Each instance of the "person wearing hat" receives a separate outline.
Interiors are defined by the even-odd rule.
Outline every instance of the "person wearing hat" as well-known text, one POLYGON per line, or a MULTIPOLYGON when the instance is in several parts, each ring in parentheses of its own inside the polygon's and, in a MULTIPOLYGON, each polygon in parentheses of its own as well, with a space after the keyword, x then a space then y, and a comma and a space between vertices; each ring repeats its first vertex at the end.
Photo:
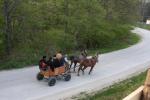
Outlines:
POLYGON ((56 56, 57 56, 56 59, 57 57, 60 61, 60 66, 64 66, 66 64, 67 66, 68 62, 67 59, 67 55, 63 55, 62 52, 63 51, 59 51, 56 56))
POLYGON ((53 60, 54 64, 55 69, 56 68, 64 65, 63 62, 63 58, 62 60, 63 57, 61 53, 57 53, 55 59, 53 60))

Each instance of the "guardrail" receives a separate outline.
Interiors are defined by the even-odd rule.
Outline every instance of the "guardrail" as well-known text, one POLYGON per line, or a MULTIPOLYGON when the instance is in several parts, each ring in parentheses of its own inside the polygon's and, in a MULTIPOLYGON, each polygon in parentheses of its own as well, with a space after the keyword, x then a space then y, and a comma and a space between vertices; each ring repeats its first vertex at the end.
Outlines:
POLYGON ((139 87, 137 90, 136 90, 123 99, 124 100, 140 100, 141 98, 142 92, 144 88, 144 86, 139 87))

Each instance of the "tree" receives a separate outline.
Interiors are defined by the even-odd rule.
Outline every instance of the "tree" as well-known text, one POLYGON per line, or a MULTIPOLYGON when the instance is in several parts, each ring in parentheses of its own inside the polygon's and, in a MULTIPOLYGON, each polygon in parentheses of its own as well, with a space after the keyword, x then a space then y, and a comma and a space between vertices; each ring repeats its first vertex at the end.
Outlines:
POLYGON ((4 31, 5 35, 5 37, 6 49, 5 47, 7 55, 9 55, 11 51, 12 47, 12 32, 13 34, 12 29, 12 14, 16 7, 19 1, 17 0, 5 0, 3 1, 4 15, 3 13, 4 18, 5 22, 4 20, 5 24, 5 33, 4 31))
POLYGON ((5 42, 4 42, 8 56, 13 49, 22 48, 20 49, 27 50, 24 48, 28 48, 37 49, 40 51, 41 48, 45 48, 50 45, 55 46, 49 48, 54 48, 54 47, 66 50, 74 48, 75 50, 81 48, 97 48, 104 45, 109 44, 111 40, 115 38, 115 33, 112 32, 114 24, 124 23, 128 23, 135 20, 137 17, 137 8, 138 0, 22 0, 20 3, 19 0, 3 0, 2 4, 4 9, 3 17, 5 18, 4 23, 0 14, 0 22, 2 24, 1 28, 5 27, 5 33, 4 31, 5 38, 5 42))

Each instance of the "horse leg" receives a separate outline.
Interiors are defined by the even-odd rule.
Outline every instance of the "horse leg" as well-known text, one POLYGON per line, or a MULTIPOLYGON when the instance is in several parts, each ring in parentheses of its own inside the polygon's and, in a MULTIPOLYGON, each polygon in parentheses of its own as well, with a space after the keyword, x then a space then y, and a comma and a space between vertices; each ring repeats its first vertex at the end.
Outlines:
POLYGON ((84 76, 84 71, 87 67, 86 68, 85 66, 81 69, 83 74, 84 76))
POLYGON ((81 76, 79 74, 80 70, 82 70, 82 66, 80 65, 78 69, 78 73, 77 76, 81 76))
POLYGON ((78 62, 74 62, 74 72, 77 72, 75 70, 77 63, 78 62))
POLYGON ((89 72, 89 76, 90 75, 94 67, 95 66, 91 66, 91 68, 89 72))
POLYGON ((66 61, 65 66, 66 71, 70 73, 69 62, 68 64, 66 61))
POLYGON ((70 67, 69 68, 69 72, 70 72, 73 62, 71 61, 70 67))

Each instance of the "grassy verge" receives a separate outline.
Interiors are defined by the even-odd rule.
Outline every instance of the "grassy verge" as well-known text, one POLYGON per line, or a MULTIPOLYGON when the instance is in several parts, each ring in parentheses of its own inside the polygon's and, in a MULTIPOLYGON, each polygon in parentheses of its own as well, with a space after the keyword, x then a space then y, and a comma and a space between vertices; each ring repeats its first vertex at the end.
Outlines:
MULTIPOLYGON (((5 60, 0 61, 0 70, 8 69, 21 68, 27 66, 37 65, 38 63, 38 61, 42 56, 44 54, 46 53, 42 53, 45 51, 37 51, 36 54, 34 49, 29 51, 23 51, 25 50, 29 50, 25 48, 26 49, 18 48, 20 51, 21 52, 16 52, 16 53, 14 52, 10 57, 5 59, 5 60), (24 52, 26 53, 23 53, 24 52)), ((137 35, 135 34, 131 34, 129 35, 123 40, 117 40, 113 41, 111 45, 106 46, 99 49, 96 49, 88 50, 88 54, 91 55, 95 54, 96 52, 105 53, 121 49, 126 48, 132 45, 137 43, 140 39, 141 38, 137 35)))
MULTIPOLYGON (((20 55, 16 56, 17 55, 13 56, 13 54, 9 59, 5 59, 7 60, 1 62, 1 60, 0 63, 1 63, 0 66, 0 70, 9 69, 17 68, 21 68, 25 66, 37 65, 38 64, 38 60, 41 58, 43 53, 38 53, 38 56, 34 51, 33 49, 33 52, 31 52, 23 54, 21 53, 20 55)), ((105 53, 121 49, 126 48, 136 43, 140 40, 140 37, 138 35, 134 34, 130 34, 126 40, 117 40, 111 43, 113 44, 99 49, 94 50, 92 49, 93 50, 88 50, 89 55, 92 55, 96 53, 96 52, 105 53)), ((23 51, 26 52, 28 51, 23 51)))
POLYGON ((137 23, 135 26, 146 29, 150 30, 150 25, 148 25, 144 23, 137 23))
POLYGON ((93 95, 88 94, 84 93, 84 96, 80 98, 76 98, 79 100, 121 100, 135 90, 144 83, 146 76, 146 72, 144 72, 140 74, 129 79, 123 81, 112 86, 111 86, 108 88, 101 91, 99 91, 95 93, 93 93, 93 95))
POLYGON ((90 55, 91 54, 95 54, 97 51, 101 53, 106 53, 118 50, 126 48, 131 46, 139 42, 140 41, 140 37, 136 34, 133 34, 131 33, 126 40, 122 41, 123 40, 117 40, 112 43, 113 44, 99 49, 93 50, 89 50, 90 55))

